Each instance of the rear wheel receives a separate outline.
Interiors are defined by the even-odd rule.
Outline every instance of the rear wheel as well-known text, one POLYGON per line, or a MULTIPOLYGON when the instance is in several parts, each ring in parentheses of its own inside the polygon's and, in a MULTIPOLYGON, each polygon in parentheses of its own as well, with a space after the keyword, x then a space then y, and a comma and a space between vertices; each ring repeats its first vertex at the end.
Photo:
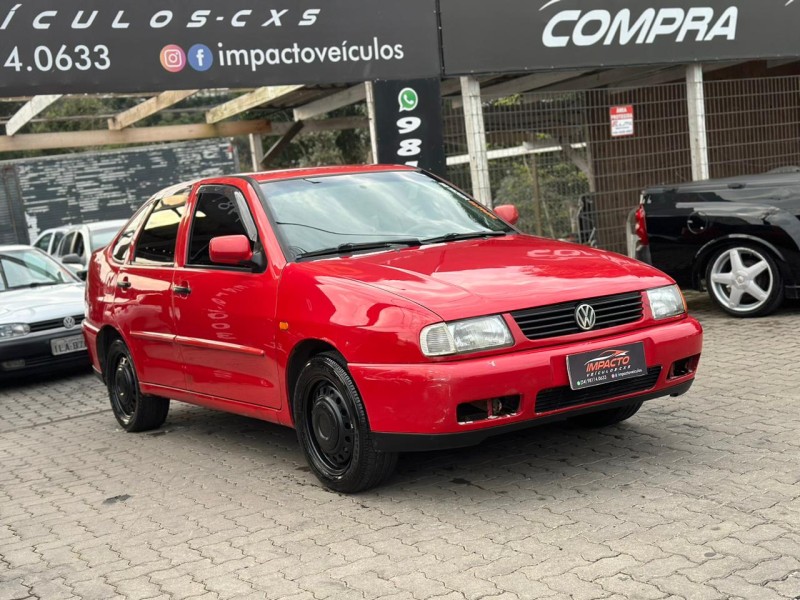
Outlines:
POLYGON ((106 362, 106 379, 112 410, 119 424, 128 432, 140 432, 159 428, 165 422, 169 409, 169 400, 164 398, 145 395, 141 393, 135 367, 128 348, 123 341, 118 339, 110 345, 106 362))
POLYGON ((642 406, 642 402, 628 405, 612 409, 595 412, 577 416, 570 419, 571 422, 581 427, 592 428, 606 427, 620 423, 630 418, 636 414, 642 406))
POLYGON ((779 308, 783 299, 783 287, 781 274, 776 262, 769 252, 748 244, 742 244, 735 247, 723 249, 714 254, 709 263, 706 275, 706 284, 712 301, 728 314, 740 318, 766 316, 779 308))
POLYGON ((299 441, 312 471, 325 486, 333 490, 346 493, 360 492, 378 485, 391 475, 396 465, 397 454, 375 451, 364 404, 342 358, 336 353, 324 353, 310 359, 299 375, 294 394, 293 415, 299 441))

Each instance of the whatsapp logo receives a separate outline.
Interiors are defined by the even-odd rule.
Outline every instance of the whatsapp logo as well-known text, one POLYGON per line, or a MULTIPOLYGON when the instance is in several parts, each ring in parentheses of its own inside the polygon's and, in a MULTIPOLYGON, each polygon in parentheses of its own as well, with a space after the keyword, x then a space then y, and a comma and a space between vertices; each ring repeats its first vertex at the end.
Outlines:
POLYGON ((399 108, 400 112, 409 112, 414 110, 418 107, 419 99, 417 92, 414 89, 406 87, 401 91, 398 97, 399 108))

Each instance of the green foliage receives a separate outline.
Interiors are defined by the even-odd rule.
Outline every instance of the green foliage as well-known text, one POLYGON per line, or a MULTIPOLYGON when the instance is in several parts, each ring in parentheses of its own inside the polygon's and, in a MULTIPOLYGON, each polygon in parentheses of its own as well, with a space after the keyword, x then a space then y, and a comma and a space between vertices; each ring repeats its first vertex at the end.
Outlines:
POLYGON ((520 214, 519 228, 529 233, 537 233, 537 217, 534 178, 534 170, 531 162, 536 157, 538 164, 539 187, 542 199, 541 212, 542 235, 561 238, 569 235, 573 228, 572 222, 580 197, 589 191, 588 181, 585 175, 574 165, 560 154, 544 157, 533 156, 504 161, 503 167, 494 169, 492 189, 496 190, 495 197, 495 204, 514 204, 518 207, 520 214))

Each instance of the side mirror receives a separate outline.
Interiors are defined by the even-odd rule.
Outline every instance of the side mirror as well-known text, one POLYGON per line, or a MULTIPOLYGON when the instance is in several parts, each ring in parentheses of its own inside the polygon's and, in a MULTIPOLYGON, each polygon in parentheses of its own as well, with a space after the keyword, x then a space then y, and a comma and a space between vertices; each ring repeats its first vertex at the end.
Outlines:
POLYGON ((78 265, 83 266, 83 259, 76 254, 67 254, 61 258, 61 262, 65 265, 78 265))
POLYGON ((216 264, 234 266, 241 266, 251 264, 253 259, 253 253, 251 247, 250 241, 245 235, 232 235, 230 236, 222 236, 211 239, 209 249, 209 255, 212 262, 216 264))
POLYGON ((517 207, 513 205, 509 204, 495 207, 494 211, 498 216, 511 225, 515 225, 518 221, 520 216, 517 207))

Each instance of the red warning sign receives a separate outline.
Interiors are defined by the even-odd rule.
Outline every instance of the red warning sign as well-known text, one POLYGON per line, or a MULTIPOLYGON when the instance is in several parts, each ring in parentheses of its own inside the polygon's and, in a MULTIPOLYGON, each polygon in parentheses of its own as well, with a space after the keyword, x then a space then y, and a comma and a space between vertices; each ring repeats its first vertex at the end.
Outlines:
POLYGON ((635 132, 634 121, 634 105, 625 105, 623 106, 614 106, 610 108, 611 138, 633 136, 635 132))

